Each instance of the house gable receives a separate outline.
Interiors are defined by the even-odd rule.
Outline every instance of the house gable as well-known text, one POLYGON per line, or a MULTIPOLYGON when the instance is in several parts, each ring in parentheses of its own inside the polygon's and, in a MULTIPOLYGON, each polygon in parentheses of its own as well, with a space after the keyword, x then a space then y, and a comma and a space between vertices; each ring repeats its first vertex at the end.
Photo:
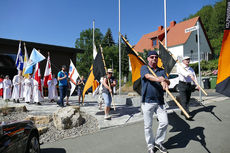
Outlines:
MULTIPOLYGON (((170 26, 167 29, 167 47, 169 48, 173 48, 173 46, 176 46, 185 44, 188 40, 191 34, 191 32, 185 33, 185 29, 192 27, 196 25, 199 20, 201 27, 201 28, 203 32, 210 49, 213 54, 213 52, 210 43, 208 39, 202 23, 200 19, 200 17, 195 17, 193 18, 176 24, 176 22, 174 21, 170 22, 170 26)), ((153 41, 154 39, 158 39, 165 43, 165 35, 164 31, 163 26, 159 26, 157 31, 156 31, 143 35, 139 42, 135 45, 135 49, 140 52, 142 52, 145 50, 151 50, 155 48, 159 48, 158 43, 158 41, 156 46, 153 46, 153 41)))

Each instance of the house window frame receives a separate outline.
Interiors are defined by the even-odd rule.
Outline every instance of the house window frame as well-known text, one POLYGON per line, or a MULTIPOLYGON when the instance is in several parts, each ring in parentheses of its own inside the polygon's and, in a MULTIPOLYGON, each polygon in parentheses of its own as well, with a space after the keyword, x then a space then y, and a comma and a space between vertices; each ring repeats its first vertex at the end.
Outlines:
POLYGON ((153 47, 157 46, 157 40, 158 39, 154 38, 152 40, 152 45, 153 47))

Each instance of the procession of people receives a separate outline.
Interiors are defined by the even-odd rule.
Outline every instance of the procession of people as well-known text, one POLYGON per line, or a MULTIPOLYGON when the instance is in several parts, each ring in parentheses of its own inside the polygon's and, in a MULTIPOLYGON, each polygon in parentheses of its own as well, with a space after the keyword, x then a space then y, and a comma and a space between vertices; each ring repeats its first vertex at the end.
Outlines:
MULTIPOLYGON (((2 78, 0 84, 1 94, 1 98, 6 102, 12 101, 15 103, 20 103, 23 101, 27 103, 28 104, 34 104, 41 105, 45 101, 44 96, 44 89, 43 81, 41 78, 41 86, 42 90, 40 91, 39 87, 39 83, 38 81, 34 79, 34 74, 30 74, 29 73, 28 78, 22 76, 22 72, 23 71, 19 70, 17 75, 15 75, 11 82, 9 75, 5 76, 1 75, 2 78)), ((64 106, 64 99, 66 96, 66 105, 68 106, 70 105, 69 100, 70 94, 70 90, 71 86, 69 82, 68 75, 69 74, 65 73, 67 79, 64 83, 68 83, 63 87, 63 81, 60 80, 60 76, 58 79, 59 79, 57 82, 56 75, 52 73, 52 79, 48 80, 47 84, 48 84, 47 90, 48 89, 47 95, 48 101, 48 102, 52 103, 56 101, 59 106, 64 106), (60 99, 58 102, 58 91, 59 90, 60 99)), ((84 85, 83 80, 85 82, 83 75, 82 78, 81 76, 82 81, 76 80, 77 81, 78 81, 75 92, 76 92, 78 97, 79 97, 79 102, 75 103, 80 105, 80 100, 82 96, 82 91, 84 87, 84 85)), ((67 66, 63 66, 63 70, 65 70, 67 66)))
MULTIPOLYGON (((45 96, 47 95, 48 102, 55 104, 61 108, 73 105, 84 106, 84 96, 85 92, 84 87, 87 83, 83 76, 80 76, 71 61, 69 69, 69 73, 67 73, 67 65, 62 65, 60 70, 57 75, 57 79, 55 74, 51 73, 51 64, 48 56, 47 64, 49 69, 45 70, 44 78, 41 79, 39 62, 37 63, 34 72, 26 76, 22 70, 18 69, 18 74, 13 77, 12 81, 10 80, 9 75, 3 76, 1 74, 0 83, 0 95, 5 102, 13 101, 15 103, 19 103, 24 102, 28 104, 43 105, 47 102, 45 96), (70 96, 75 92, 78 97, 78 102, 77 99, 70 103, 70 96), (57 98, 59 93, 59 99, 57 98), (43 89, 45 88, 49 91, 43 89)), ((162 68, 158 67, 158 59, 159 55, 156 50, 148 51, 147 58, 148 63, 141 66, 139 72, 141 83, 141 108, 143 113, 144 125, 144 132, 148 150, 148 153, 154 153, 156 149, 163 153, 167 153, 169 151, 162 145, 166 136, 167 127, 169 122, 167 113, 165 108, 164 93, 167 90, 170 83, 165 70, 162 68), (156 113, 159 123, 155 138, 153 132, 153 114, 156 113)), ((96 90, 98 95, 99 111, 102 111, 104 105, 104 120, 112 120, 111 109, 112 103, 115 111, 115 106, 113 102, 114 89, 116 89, 117 82, 113 74, 113 69, 104 67, 106 65, 101 64, 106 73, 100 73, 96 74, 100 81, 96 80, 98 85, 96 90)), ((191 84, 198 84, 194 70, 189 65, 190 61, 190 57, 186 56, 182 58, 181 67, 178 67, 179 80, 179 92, 181 100, 180 101, 181 106, 185 111, 181 111, 181 114, 188 118, 184 113, 189 113, 189 103, 192 91, 191 84)), ((200 90, 199 85, 195 89, 200 90)))

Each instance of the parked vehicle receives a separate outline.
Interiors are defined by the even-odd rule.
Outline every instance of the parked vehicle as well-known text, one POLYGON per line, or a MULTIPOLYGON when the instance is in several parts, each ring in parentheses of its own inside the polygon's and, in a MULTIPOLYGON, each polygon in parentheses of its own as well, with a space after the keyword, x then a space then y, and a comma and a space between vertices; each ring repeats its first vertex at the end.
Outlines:
POLYGON ((170 82, 169 89, 169 90, 178 92, 179 90, 178 89, 179 79, 179 75, 176 73, 172 73, 168 75, 170 76, 168 77, 170 82))
POLYGON ((3 153, 40 153, 39 135, 38 130, 32 121, 21 121, 17 122, 13 122, 9 123, 0 122, 0 152, 3 153))

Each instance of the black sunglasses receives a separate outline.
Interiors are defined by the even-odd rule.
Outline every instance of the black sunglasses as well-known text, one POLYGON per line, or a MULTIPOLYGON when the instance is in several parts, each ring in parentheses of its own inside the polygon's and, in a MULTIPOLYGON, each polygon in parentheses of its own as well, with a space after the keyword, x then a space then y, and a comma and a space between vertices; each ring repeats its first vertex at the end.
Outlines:
POLYGON ((152 59, 156 58, 157 60, 158 56, 150 56, 148 57, 152 59))

